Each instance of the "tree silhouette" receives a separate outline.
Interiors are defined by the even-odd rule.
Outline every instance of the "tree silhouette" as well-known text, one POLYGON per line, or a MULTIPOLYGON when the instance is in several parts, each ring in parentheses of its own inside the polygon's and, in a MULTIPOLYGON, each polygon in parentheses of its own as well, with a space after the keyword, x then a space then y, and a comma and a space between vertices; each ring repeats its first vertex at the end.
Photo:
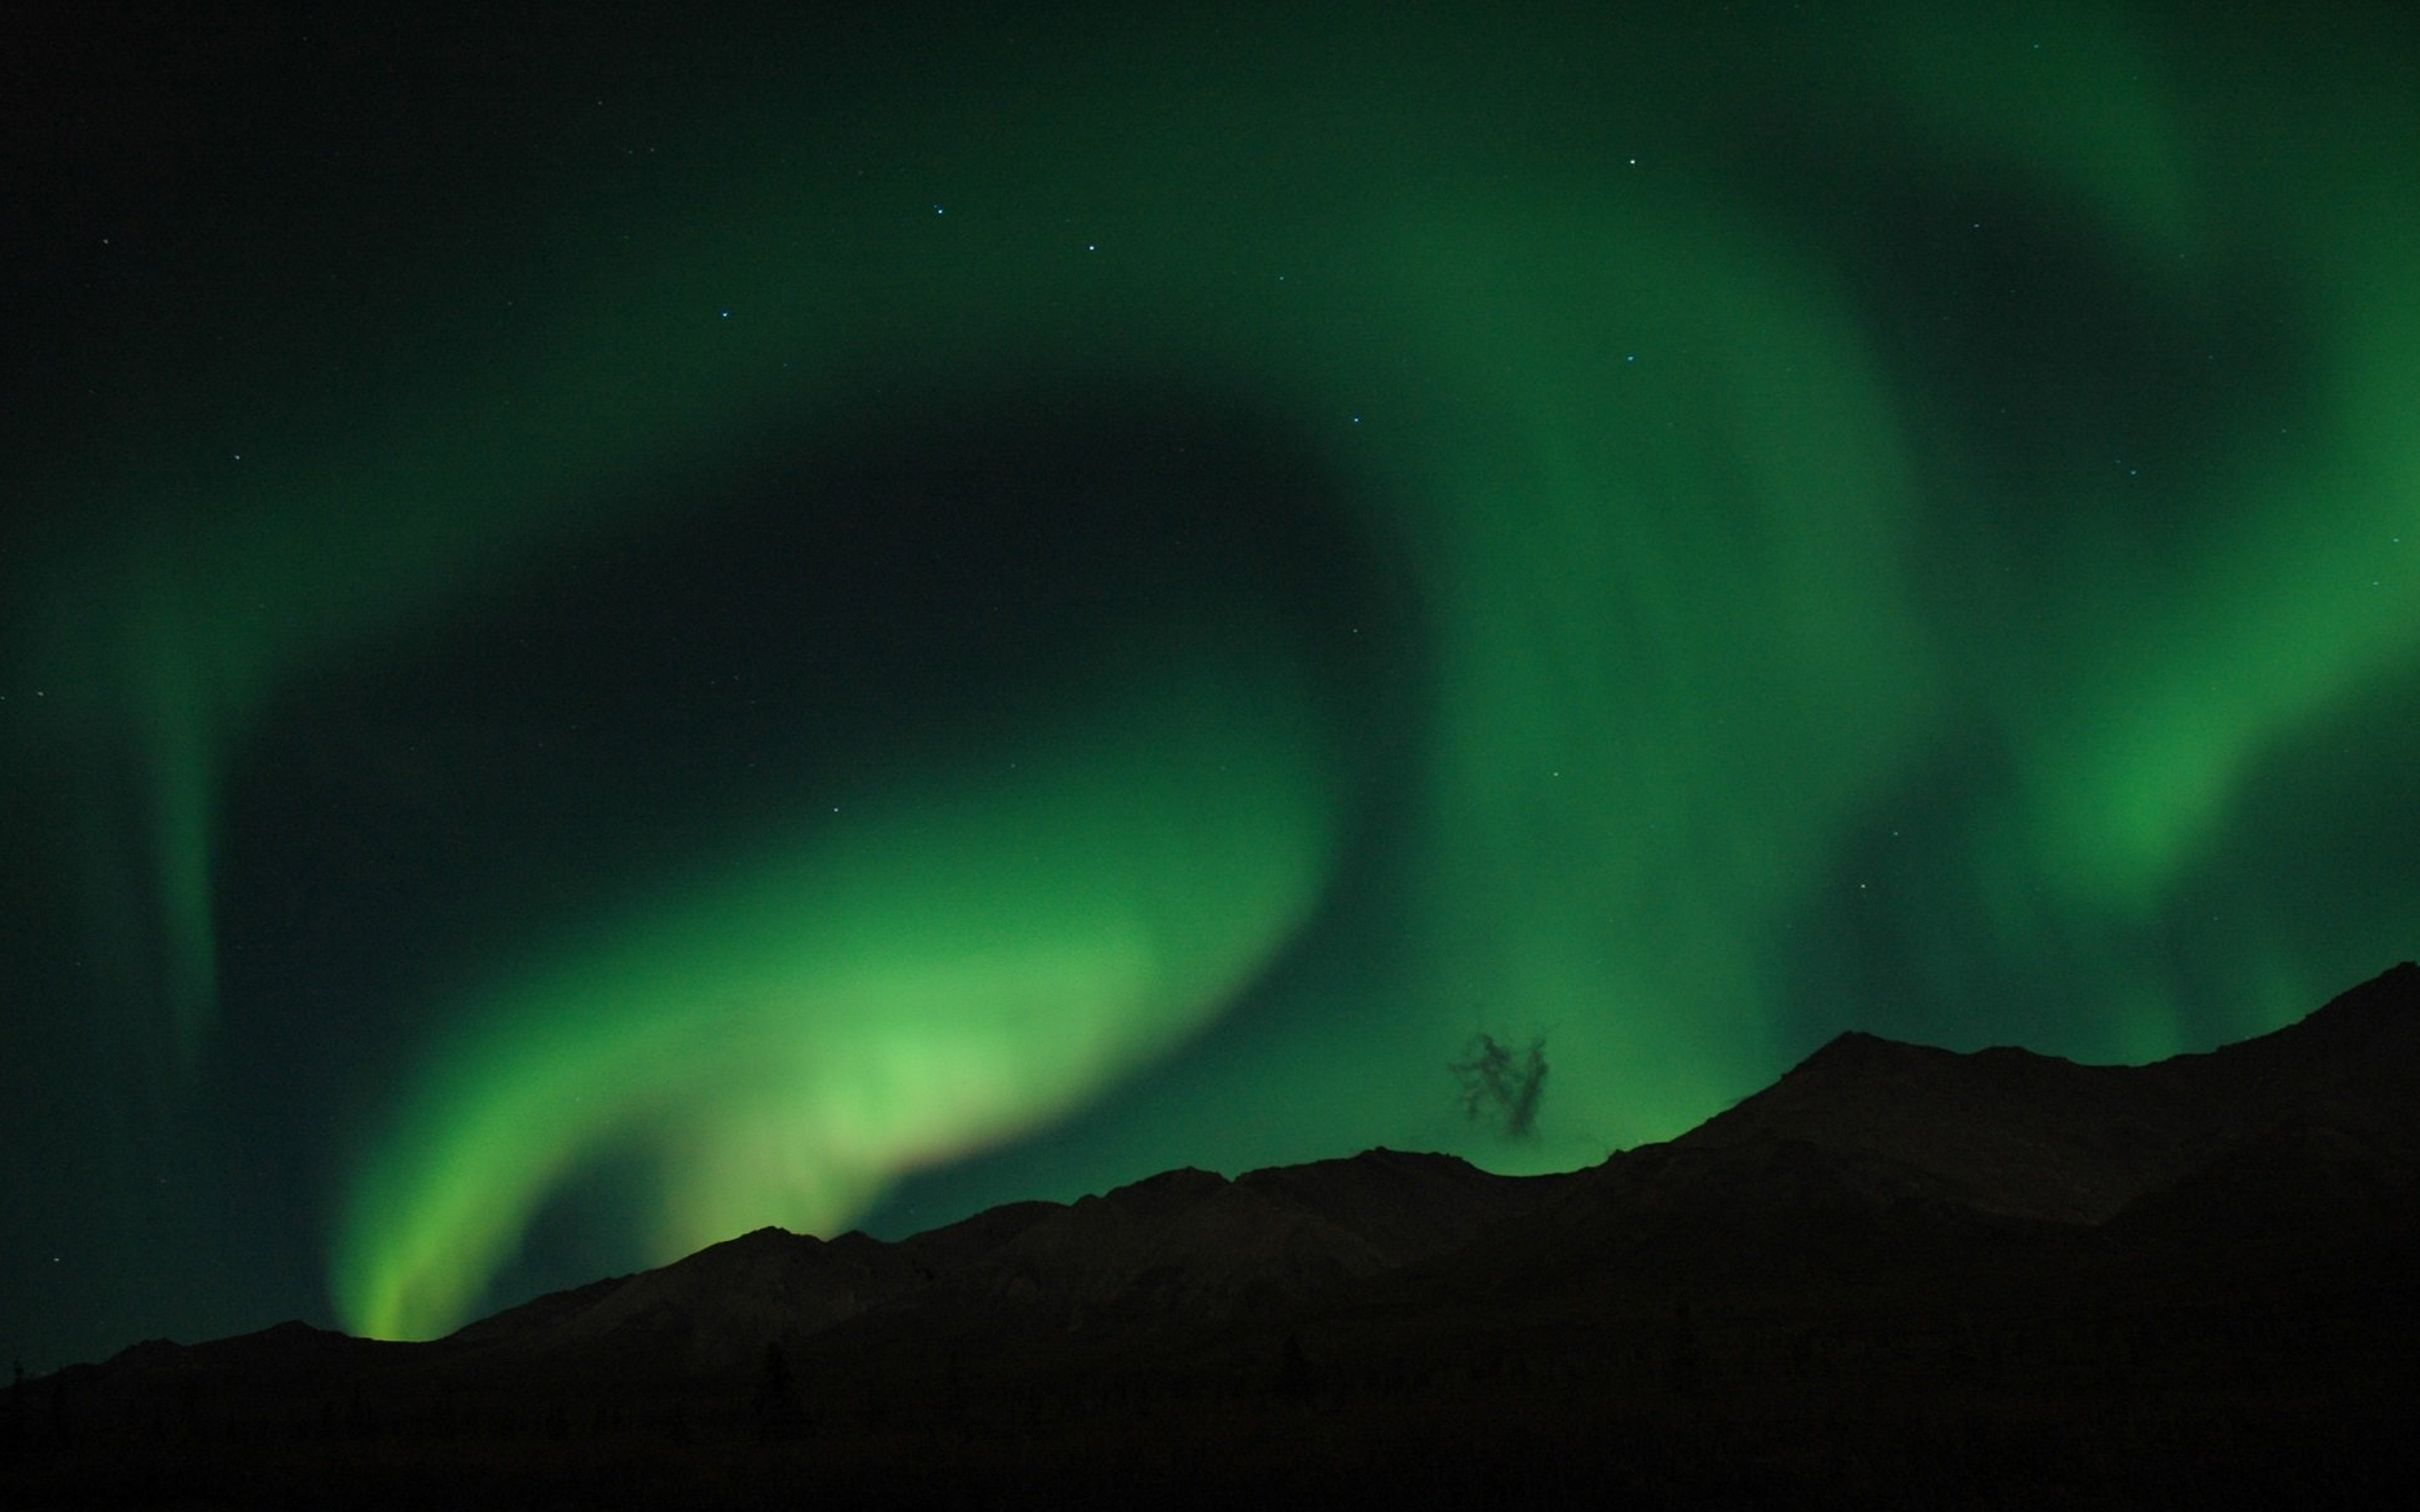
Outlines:
POLYGON ((1461 1089, 1465 1116, 1473 1122, 1496 1122, 1510 1138, 1526 1138, 1534 1132, 1547 1071, 1542 1037, 1533 1039, 1518 1058, 1509 1044, 1483 1031, 1466 1042, 1461 1057, 1448 1065, 1461 1089))

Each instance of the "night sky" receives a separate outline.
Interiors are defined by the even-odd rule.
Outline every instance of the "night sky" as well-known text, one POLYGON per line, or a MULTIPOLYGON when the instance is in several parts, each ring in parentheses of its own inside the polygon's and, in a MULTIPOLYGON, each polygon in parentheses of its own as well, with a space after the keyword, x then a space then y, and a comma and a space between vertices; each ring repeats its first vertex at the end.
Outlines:
POLYGON ((0 425, 0 1352, 35 1367, 301 1317, 359 1332, 425 1337, 533 1292, 661 1262, 752 1227, 904 1234, 1012 1197, 1072 1197, 1180 1163, 1233 1171, 1387 1145, 1453 1150, 1496 1171, 1570 1169, 1708 1117, 1841 1029, 2136 1062, 2265 1031, 2420 947, 2420 28, 2408 7, 1803 5, 1098 7, 672 8, 653 30, 578 23, 96 19, 0 38, 8 403, 0 425), (1472 1112, 1452 1068, 1483 1033, 1548 1068, 1528 1134, 1472 1112))

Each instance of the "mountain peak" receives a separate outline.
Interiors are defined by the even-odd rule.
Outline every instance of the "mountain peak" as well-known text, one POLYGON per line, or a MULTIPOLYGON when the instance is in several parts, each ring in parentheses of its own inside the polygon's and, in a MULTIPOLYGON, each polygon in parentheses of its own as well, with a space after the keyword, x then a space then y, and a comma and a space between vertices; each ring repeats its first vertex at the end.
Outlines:
POLYGON ((1720 1149, 1760 1138, 1786 1139, 1904 1169, 1947 1197, 1984 1212, 2061 1222, 2100 1223, 2230 1145, 2282 1123, 2352 1120, 2372 1130, 2394 1120, 2395 1089, 2420 1089, 2420 968, 2407 962, 2342 994, 2298 1023, 2213 1051, 2135 1067, 2083 1064, 2014 1047, 1962 1053, 1853 1032, 1838 1035, 1772 1085, 1672 1142, 1680 1148, 1720 1149))
MULTIPOLYGON (((401 1462, 383 1435, 436 1459, 529 1439, 545 1471, 578 1458, 562 1441, 590 1434, 600 1465, 652 1433, 668 1465, 698 1452, 781 1467, 789 1435, 816 1435, 810 1458, 899 1452, 864 1485, 896 1486, 900 1466, 957 1463, 972 1438, 1022 1473, 1046 1436, 1095 1466, 1104 1446, 1220 1413, 1262 1442, 1271 1423, 1378 1425, 1392 1463, 1442 1421, 1531 1425, 1548 1403, 1552 1460, 1664 1401, 1693 1422, 1711 1401, 1753 1402, 1870 1380, 1893 1402, 1954 1389, 1961 1403, 1997 1400, 2032 1441, 2046 1410, 2122 1359, 2131 1393, 2180 1382, 2184 1402, 2221 1401, 2212 1442, 2231 1444, 2281 1382, 2321 1402, 2376 1384, 2380 1435, 2401 1435, 2404 1365, 2414 1353, 2407 1280, 2420 1249, 2420 969, 2407 962, 2277 1033, 2143 1067, 2088 1066, 2010 1047, 1963 1054, 1856 1032, 1836 1037, 1768 1089, 1684 1136, 1564 1177, 1495 1177, 1455 1157, 1388 1149, 1227 1177, 1181 1167, 1072 1203, 1014 1203, 896 1243, 757 1228, 656 1269, 539 1298, 426 1345, 374 1345, 293 1324, 191 1349, 155 1342, 82 1371, 73 1410, 128 1428, 116 1443, 180 1487, 216 1423, 306 1425, 287 1469, 310 1477, 351 1434, 380 1478, 401 1462)), ((2094 1463, 2121 1464, 2140 1446, 2113 1444, 2094 1463)), ((1720 1452, 1757 1435, 1724 1428, 1720 1452)))
POLYGON ((2382 1035, 2408 1034, 2420 1024, 2420 965, 2408 960, 2338 995, 2313 1012, 2265 1035, 2224 1047, 2218 1054, 2241 1053, 2255 1046, 2288 1047, 2315 1054, 2345 1053, 2382 1035))
POLYGON ((1156 1208, 1193 1201, 1229 1185, 1226 1177, 1218 1173, 1188 1166, 1164 1171, 1108 1191, 1099 1200, 1130 1208, 1156 1208))

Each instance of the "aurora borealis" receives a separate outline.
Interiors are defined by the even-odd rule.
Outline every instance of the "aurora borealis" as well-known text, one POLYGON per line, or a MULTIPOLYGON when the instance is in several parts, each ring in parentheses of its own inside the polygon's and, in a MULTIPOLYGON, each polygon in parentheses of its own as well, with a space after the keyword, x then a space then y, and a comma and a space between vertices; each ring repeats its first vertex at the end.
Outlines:
POLYGON ((1233 1170, 1386 1145, 1453 1149, 1496 1170, 1565 1169, 1702 1120, 1841 1029, 2139 1061, 2269 1029, 2415 950, 2420 826, 2420 35, 2398 11, 2047 5, 1987 7, 1427 8, 818 10, 648 31, 247 23, 26 38, 43 82, 17 106, 38 246, 9 278, 22 331, 0 539, 0 1027, 8 1143, 0 1342, 37 1365, 302 1316, 380 1335, 426 1336, 537 1289, 660 1262, 751 1227, 905 1231, 1018 1196, 1067 1197, 1182 1163, 1233 1170), (1477 1033, 1544 1043, 1552 1076, 1528 1141, 1465 1120, 1449 1064, 1477 1033))

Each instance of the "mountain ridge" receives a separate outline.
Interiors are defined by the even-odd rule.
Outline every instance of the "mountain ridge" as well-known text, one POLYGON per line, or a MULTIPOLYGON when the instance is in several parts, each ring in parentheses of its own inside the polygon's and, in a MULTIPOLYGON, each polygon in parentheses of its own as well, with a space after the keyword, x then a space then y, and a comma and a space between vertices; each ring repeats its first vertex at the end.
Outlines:
MULTIPOLYGON (((1426 1454, 1443 1404, 1515 1442, 1561 1423, 1545 1453, 1591 1459, 1608 1412, 1687 1439, 1726 1412, 1760 1423, 1814 1390, 1889 1439, 1947 1400, 2016 1435, 2083 1392, 2108 1418, 2073 1434, 2125 1434, 2139 1404, 2206 1460, 2251 1453, 2234 1424, 2289 1399, 2334 1422, 2313 1444, 2401 1423, 2420 1349, 2409 1277, 2420 1270, 2420 968, 2406 961, 2270 1034, 2143 1066, 2091 1066, 2003 1046, 1964 1054, 1851 1033, 1834 1038, 1763 1090, 1680 1136, 1552 1177, 1495 1177, 1454 1156, 1386 1150, 1227 1176, 1183 1167, 1069 1202, 1014 1202, 896 1241, 754 1229, 661 1266, 531 1299, 424 1344, 363 1341, 296 1323, 186 1348, 154 1340, 9 1394, 14 1415, 36 1389, 82 1400, 135 1469, 216 1433, 232 1442, 408 1443, 443 1460, 462 1439, 604 1443, 631 1430, 668 1465, 700 1440, 809 1441, 868 1473, 972 1440, 997 1457, 1105 1452, 1104 1423, 1154 1443, 1246 1434, 1233 1474, 1266 1464, 1273 1423, 1346 1422, 1382 1481, 1426 1454)), ((1821 1459, 1831 1451, 1785 1439, 1762 1452, 1821 1459)))
MULTIPOLYGON (((1503 1219, 1530 1214, 1583 1187, 1604 1193, 1644 1182, 1667 1199, 1704 1182, 1829 1181, 1837 1196, 1860 1187, 2000 1219, 2097 1227, 2201 1174, 2200 1160, 2319 1113, 2318 1129, 2350 1122, 2373 1169, 2420 1171, 2420 1122, 2342 1091, 2420 1087, 2420 965, 2406 960, 2291 1023, 2237 1042, 2137 1066, 2088 1064, 2008 1045, 1959 1052, 1849 1030, 1833 1037, 1768 1087, 1669 1141, 1616 1153, 1594 1168, 1526 1178, 1492 1175, 1453 1155, 1386 1149, 1226 1176, 1182 1166, 1064 1203, 1034 1199, 1004 1204, 892 1242, 852 1231, 824 1240, 769 1226, 648 1270, 544 1295, 475 1321, 431 1344, 462 1350, 518 1352, 673 1326, 693 1367, 736 1366, 770 1335, 802 1336, 918 1296, 988 1298, 1063 1309, 1124 1304, 1132 1312, 1299 1300, 1322 1286, 1440 1258, 1503 1219), (701 1332, 695 1318, 716 1309, 750 1316, 701 1332), (2411 1051, 2380 1063, 2370 1053, 2383 1040, 2411 1051), (2209 1110, 2223 1096, 2249 1100, 2221 1117, 2209 1110)), ((342 1336, 293 1319, 237 1340, 342 1336)), ((112 1357, 112 1364, 149 1350, 206 1348, 153 1339, 112 1357)))

